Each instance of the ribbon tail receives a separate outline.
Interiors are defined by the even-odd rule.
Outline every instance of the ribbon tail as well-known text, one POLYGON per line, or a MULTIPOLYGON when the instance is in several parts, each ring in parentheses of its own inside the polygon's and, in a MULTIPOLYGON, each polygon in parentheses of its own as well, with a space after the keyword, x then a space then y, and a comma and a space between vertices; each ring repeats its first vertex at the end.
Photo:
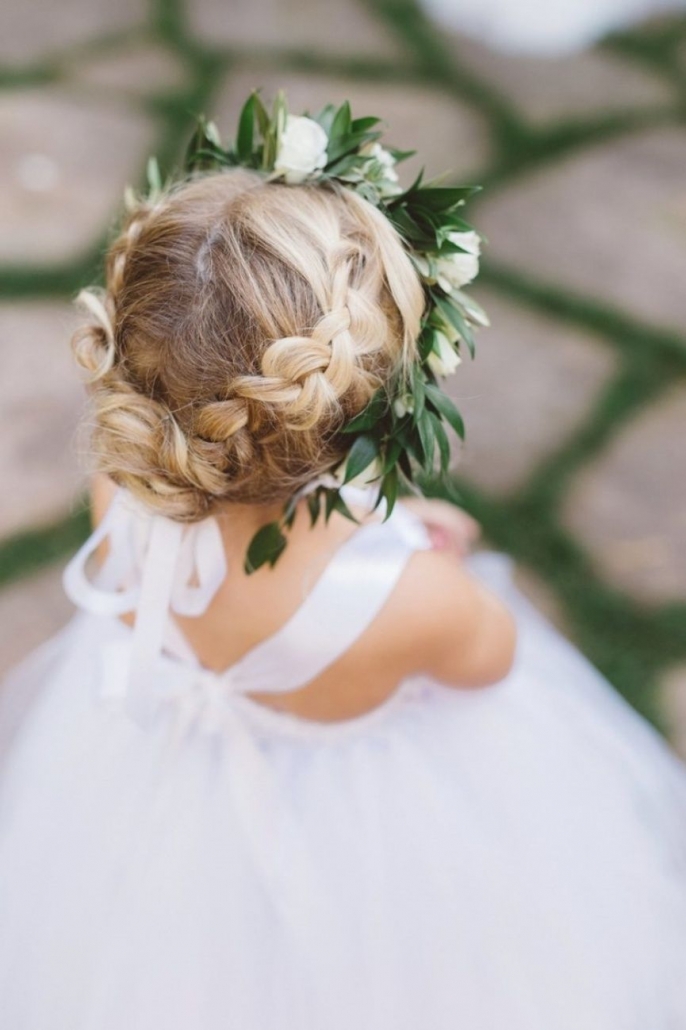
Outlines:
POLYGON ((144 563, 131 652, 126 706, 132 718, 142 726, 149 725, 153 719, 156 706, 151 687, 157 660, 162 649, 177 565, 183 534, 183 525, 161 516, 155 516, 152 521, 144 563))

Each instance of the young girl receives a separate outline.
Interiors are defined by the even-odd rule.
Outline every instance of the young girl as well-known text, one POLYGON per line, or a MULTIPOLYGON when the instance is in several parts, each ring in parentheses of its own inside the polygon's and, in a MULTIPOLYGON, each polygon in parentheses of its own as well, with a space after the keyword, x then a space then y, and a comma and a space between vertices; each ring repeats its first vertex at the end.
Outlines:
MULTIPOLYGON (((511 584, 507 561, 491 554, 464 559, 473 528, 460 514, 433 502, 400 502, 384 522, 374 489, 339 488, 332 474, 361 451, 348 430, 376 397, 419 379, 440 409, 418 347, 430 276, 372 194, 317 174, 317 166, 301 175, 230 168, 198 174, 133 206, 108 256, 106 296, 86 295, 93 319, 75 338, 76 357, 92 376, 92 445, 101 475, 94 481, 95 532, 66 570, 65 587, 80 611, 66 629, 27 660, 5 687, 6 698, 34 697, 7 742, 0 796, 0 1010, 5 1030, 673 1030, 686 1026, 686 775, 658 738, 524 601, 511 584), (274 523, 287 533, 268 554, 273 567, 248 573, 274 523), (315 519, 317 498, 330 490, 329 520, 315 519)), ((395 400, 399 427, 417 416, 395 400)))

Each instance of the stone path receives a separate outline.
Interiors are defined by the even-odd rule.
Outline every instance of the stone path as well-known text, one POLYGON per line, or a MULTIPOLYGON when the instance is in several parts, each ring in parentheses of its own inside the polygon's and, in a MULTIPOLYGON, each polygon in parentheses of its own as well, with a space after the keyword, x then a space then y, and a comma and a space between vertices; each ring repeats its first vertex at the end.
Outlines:
POLYGON ((468 439, 457 474, 464 501, 482 520, 490 540, 519 560, 522 585, 633 703, 657 720, 686 754, 686 292, 682 286, 686 264, 686 128, 686 18, 647 24, 585 53, 554 60, 507 57, 433 27, 413 0, 329 0, 325 8, 314 0, 160 0, 153 5, 140 0, 65 0, 36 20, 30 7, 10 3, 0 15, 0 219, 5 227, 0 243, 0 473, 4 485, 0 521, 0 669, 7 667, 69 616, 59 591, 59 570, 79 528, 76 500, 84 483, 76 425, 82 390, 69 361, 68 340, 73 320, 68 301, 93 276, 125 184, 141 182, 148 153, 157 153, 166 167, 174 164, 195 112, 205 110, 230 133, 240 102, 252 86, 288 89, 294 108, 350 97, 354 109, 385 115, 393 143, 418 147, 428 169, 486 184, 473 216, 490 239, 480 294, 494 321, 475 363, 463 366, 452 387, 468 423, 468 439), (40 552, 27 547, 23 530, 40 529, 40 552))

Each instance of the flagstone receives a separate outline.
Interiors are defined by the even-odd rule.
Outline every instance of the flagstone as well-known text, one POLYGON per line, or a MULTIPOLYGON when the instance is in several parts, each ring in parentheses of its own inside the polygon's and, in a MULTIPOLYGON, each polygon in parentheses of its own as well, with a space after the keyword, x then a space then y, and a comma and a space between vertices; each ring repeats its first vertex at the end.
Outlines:
MULTIPOLYGON (((0 591, 0 678, 26 656, 34 648, 41 644, 65 624, 75 610, 63 591, 61 580, 62 565, 53 566, 27 579, 6 587, 0 591)), ((0 704, 5 699, 0 695, 0 704)))
POLYGON ((222 135, 230 137, 234 132, 241 106, 250 91, 261 86, 266 99, 271 99, 280 88, 286 90, 291 110, 298 112, 306 110, 316 111, 328 102, 339 103, 349 99, 354 115, 378 114, 387 125, 386 140, 397 148, 417 150, 417 156, 403 163, 399 169, 402 181, 408 184, 423 165, 428 176, 449 173, 450 178, 466 181, 485 162, 489 149, 489 137, 483 121, 469 108, 435 89, 415 85, 405 86, 395 83, 369 83, 319 75, 249 71, 243 70, 230 77, 216 104, 215 113, 222 135))
POLYGON ((493 50, 481 43, 462 35, 448 33, 447 38, 450 42, 457 62, 492 88, 500 91, 528 121, 537 126, 550 125, 565 119, 583 119, 608 113, 616 114, 627 111, 642 111, 672 104, 676 100, 673 87, 663 79, 651 74, 638 63, 614 54, 597 49, 547 57, 529 54, 523 56, 493 50))
POLYGON ((488 256, 516 271, 618 309, 629 316, 672 328, 683 335, 686 321, 686 293, 682 287, 686 262, 686 193, 683 186, 686 163, 686 135, 680 129, 658 128, 599 145, 532 173, 485 200, 479 208, 479 226, 489 239, 488 256))
POLYGON ((333 53, 355 57, 362 55, 379 59, 400 57, 403 53, 392 33, 381 20, 374 17, 364 3, 354 0, 327 0, 326 5, 319 0, 262 0, 258 4, 251 0, 232 0, 230 5, 221 0, 195 0, 187 7, 192 29, 199 37, 213 46, 224 45, 239 48, 288 48, 298 51, 315 50, 322 53, 333 53))
POLYGON ((141 111, 132 110, 114 98, 96 100, 76 97, 66 89, 53 87, 0 94, 0 204, 0 263, 44 265, 76 258, 97 243, 120 204, 125 185, 138 179, 154 141, 149 120, 141 111))
POLYGON ((656 603, 686 599, 686 450, 683 445, 686 422, 686 386, 674 386, 671 391, 632 420, 615 438, 593 463, 581 471, 571 484, 562 509, 562 519, 589 551, 602 573, 612 585, 641 601, 656 603))
POLYGON ((80 469, 76 431, 84 400, 84 392, 71 355, 69 341, 77 320, 69 305, 55 301, 4 303, 0 305, 0 365, 3 371, 0 381, 0 481, 2 485, 2 503, 0 507, 0 539, 29 526, 39 525, 66 514, 72 501, 84 484, 84 474, 80 469))
POLYGON ((134 45, 128 44, 113 51, 88 53, 78 60, 69 64, 71 74, 70 81, 107 96, 110 90, 124 96, 131 95, 135 96, 173 91, 186 85, 187 73, 178 57, 160 44, 141 43, 134 45))
POLYGON ((585 421, 616 368, 615 354, 591 335, 506 300, 493 291, 481 289, 473 291, 490 315, 492 328, 479 331, 476 357, 473 362, 466 356, 456 374, 445 381, 446 388, 457 404, 466 422, 466 442, 459 454, 459 472, 484 490, 503 496, 522 487, 541 462, 558 450, 585 421))
POLYGON ((659 690, 659 701, 666 725, 667 736, 677 752, 686 761, 686 663, 670 668, 662 678, 659 690))
POLYGON ((8 0, 0 5, 0 62, 10 66, 39 61, 47 54, 52 54, 61 48, 84 44, 88 40, 116 32, 126 31, 145 22, 148 16, 148 6, 144 0, 117 0, 116 4, 108 0, 61 0, 53 6, 8 0))

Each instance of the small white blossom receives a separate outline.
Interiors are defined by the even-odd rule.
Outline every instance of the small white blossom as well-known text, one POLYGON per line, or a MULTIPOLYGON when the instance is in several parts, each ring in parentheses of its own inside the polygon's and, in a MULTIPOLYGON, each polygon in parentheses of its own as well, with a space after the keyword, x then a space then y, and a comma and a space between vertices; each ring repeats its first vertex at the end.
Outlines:
POLYGON ((382 196, 392 196, 402 192, 402 188, 399 184, 398 174, 395 169, 396 161, 392 153, 377 142, 365 145, 360 151, 360 155, 372 157, 376 166, 374 178, 374 183, 382 196))
POLYGON ((384 178, 388 179, 394 182, 398 182, 398 176, 395 170, 396 161, 392 153, 377 142, 366 144, 360 151, 361 155, 374 158, 375 162, 383 168, 384 178))
POLYGON ((288 115, 283 131, 280 135, 274 170, 278 174, 283 174, 287 183, 296 184, 305 180, 314 172, 323 168, 327 160, 328 137, 323 128, 313 119, 301 116, 288 115))
POLYGON ((435 282, 435 278, 432 277, 430 264, 428 259, 423 255, 414 252, 411 257, 415 267, 424 280, 430 283, 435 282))
POLYGON ((448 338, 442 331, 436 331, 434 348, 428 356, 427 362, 434 375, 444 377, 453 374, 461 362, 461 358, 448 338))
POLYGON ((464 249, 464 253, 457 252, 439 257, 436 261, 437 280, 440 286, 447 292, 451 292, 471 282, 477 275, 479 270, 480 238, 473 230, 468 232, 452 232, 448 234, 448 241, 464 249))
POLYGON ((442 312, 436 312, 436 327, 443 336, 447 339, 450 344, 456 344, 460 339, 460 334, 453 324, 444 316, 442 312))
POLYGON ((392 405, 395 413, 398 418, 401 418, 408 414, 411 414, 414 410, 414 398, 410 393, 403 396, 396 398, 392 405))
POLYGON ((469 253, 478 257, 480 255, 481 243, 481 239, 475 231, 471 230, 466 232, 459 232, 455 231, 448 233, 448 240, 455 245, 460 247, 469 253))

